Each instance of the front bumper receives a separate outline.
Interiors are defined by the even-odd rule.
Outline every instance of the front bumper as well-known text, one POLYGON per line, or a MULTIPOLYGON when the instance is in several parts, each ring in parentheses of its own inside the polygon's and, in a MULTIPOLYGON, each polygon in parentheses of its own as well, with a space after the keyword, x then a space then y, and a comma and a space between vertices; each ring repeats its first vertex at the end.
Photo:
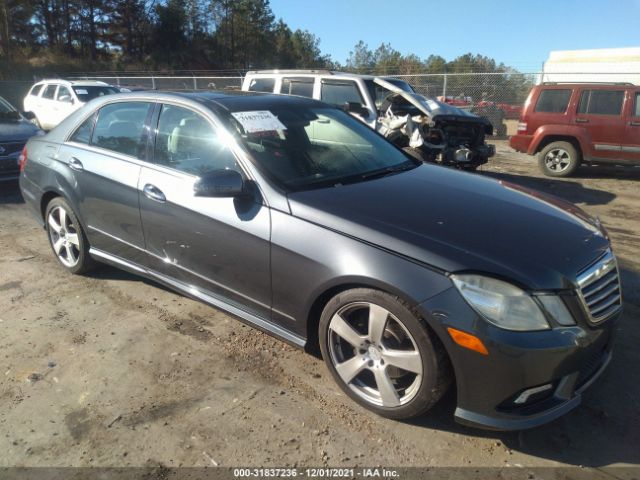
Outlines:
POLYGON ((444 344, 452 363, 456 378, 457 396, 456 421, 477 427, 500 430, 520 430, 538 426, 560 417, 580 404, 582 392, 605 370, 611 358, 615 317, 594 328, 585 324, 534 332, 517 332, 500 329, 481 318, 464 300, 454 287, 420 304, 421 310, 444 344), (490 354, 485 356, 455 344, 447 332, 447 326, 470 333, 481 339, 490 354), (535 393, 538 387, 544 388, 541 392, 535 393))

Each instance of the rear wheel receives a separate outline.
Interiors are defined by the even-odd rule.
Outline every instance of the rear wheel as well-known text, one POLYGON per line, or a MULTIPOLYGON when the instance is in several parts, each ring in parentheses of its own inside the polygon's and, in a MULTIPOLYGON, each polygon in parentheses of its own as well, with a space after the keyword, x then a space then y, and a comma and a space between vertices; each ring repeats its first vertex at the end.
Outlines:
POLYGON ((580 160, 578 151, 570 142, 553 142, 548 145, 539 152, 538 157, 539 166, 545 175, 555 177, 566 177, 572 175, 580 165, 580 160))
POLYGON ((323 357, 332 375, 343 391, 362 406, 388 418, 405 419, 420 415, 433 406, 445 392, 450 380, 448 361, 442 347, 424 323, 413 315, 402 301, 386 293, 369 289, 354 289, 339 294, 328 303, 321 316, 319 336, 323 357))
POLYGON ((46 227, 51 247, 55 256, 62 266, 72 273, 77 274, 85 273, 94 267, 95 263, 89 254, 89 244, 82 228, 75 214, 66 200, 60 197, 56 197, 48 204, 45 215, 46 227))

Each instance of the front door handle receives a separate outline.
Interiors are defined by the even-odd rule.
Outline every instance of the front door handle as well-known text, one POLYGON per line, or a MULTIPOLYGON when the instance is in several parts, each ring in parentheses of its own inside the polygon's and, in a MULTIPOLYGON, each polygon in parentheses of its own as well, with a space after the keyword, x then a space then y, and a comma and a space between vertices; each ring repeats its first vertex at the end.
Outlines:
POLYGON ((162 191, 155 186, 151 184, 146 184, 143 189, 143 192, 146 197, 152 200, 163 203, 166 201, 166 197, 162 191))
POLYGON ((589 121, 588 119, 580 118, 576 118, 575 121, 577 123, 589 123, 589 121))
POLYGON ((78 171, 82 171, 84 167, 82 163, 77 158, 73 157, 72 156, 68 163, 69 167, 74 170, 78 171))
POLYGON ((640 126, 640 121, 631 121, 630 124, 632 126, 640 126))

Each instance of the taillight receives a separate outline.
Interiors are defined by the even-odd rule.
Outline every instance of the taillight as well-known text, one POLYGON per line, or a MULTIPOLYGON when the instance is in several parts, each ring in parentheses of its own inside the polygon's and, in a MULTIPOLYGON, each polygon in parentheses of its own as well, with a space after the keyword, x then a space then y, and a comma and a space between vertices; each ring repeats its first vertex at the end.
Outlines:
POLYGON ((18 164, 20 173, 21 172, 23 172, 27 162, 27 150, 26 146, 25 146, 22 151, 18 158, 18 164))
POLYGON ((527 130, 527 123, 523 122, 519 122, 517 126, 517 131, 520 132, 526 132, 527 130))

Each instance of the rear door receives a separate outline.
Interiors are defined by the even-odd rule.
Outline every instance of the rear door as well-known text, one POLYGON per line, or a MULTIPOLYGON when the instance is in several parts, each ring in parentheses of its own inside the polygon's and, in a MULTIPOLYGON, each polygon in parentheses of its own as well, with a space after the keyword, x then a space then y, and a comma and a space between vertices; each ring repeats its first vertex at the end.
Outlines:
POLYGON ((140 207, 149 265, 152 269, 262 318, 269 318, 271 301, 270 256, 270 212, 257 191, 245 198, 207 198, 194 196, 194 183, 200 175, 213 170, 234 169, 242 172, 231 149, 222 140, 213 124, 200 113, 180 105, 165 104, 161 107, 155 127, 156 135, 153 144, 153 162, 143 167, 138 185, 140 207))
POLYGON ((640 89, 636 90, 634 89, 629 91, 630 99, 630 114, 628 117, 625 136, 622 145, 622 151, 624 158, 629 160, 635 163, 640 161, 640 89))
POLYGON ((43 129, 51 129, 56 125, 54 121, 55 117, 55 113, 53 109, 55 105, 55 99, 58 85, 54 84, 47 84, 44 88, 41 95, 36 102, 34 113, 36 114, 38 121, 43 129))
POLYGON ((68 165, 75 181, 74 192, 78 195, 77 204, 80 216, 84 223, 91 246, 105 253, 143 265, 146 258, 139 210, 137 185, 142 162, 146 157, 146 146, 148 130, 145 125, 150 119, 153 104, 149 102, 137 102, 129 101, 107 104, 79 125, 59 151, 59 159, 68 165))
POLYGON ((594 159, 607 160, 620 160, 622 156, 621 148, 626 132, 626 123, 623 111, 625 96, 625 89, 585 89, 581 90, 574 122, 587 130, 594 159))

